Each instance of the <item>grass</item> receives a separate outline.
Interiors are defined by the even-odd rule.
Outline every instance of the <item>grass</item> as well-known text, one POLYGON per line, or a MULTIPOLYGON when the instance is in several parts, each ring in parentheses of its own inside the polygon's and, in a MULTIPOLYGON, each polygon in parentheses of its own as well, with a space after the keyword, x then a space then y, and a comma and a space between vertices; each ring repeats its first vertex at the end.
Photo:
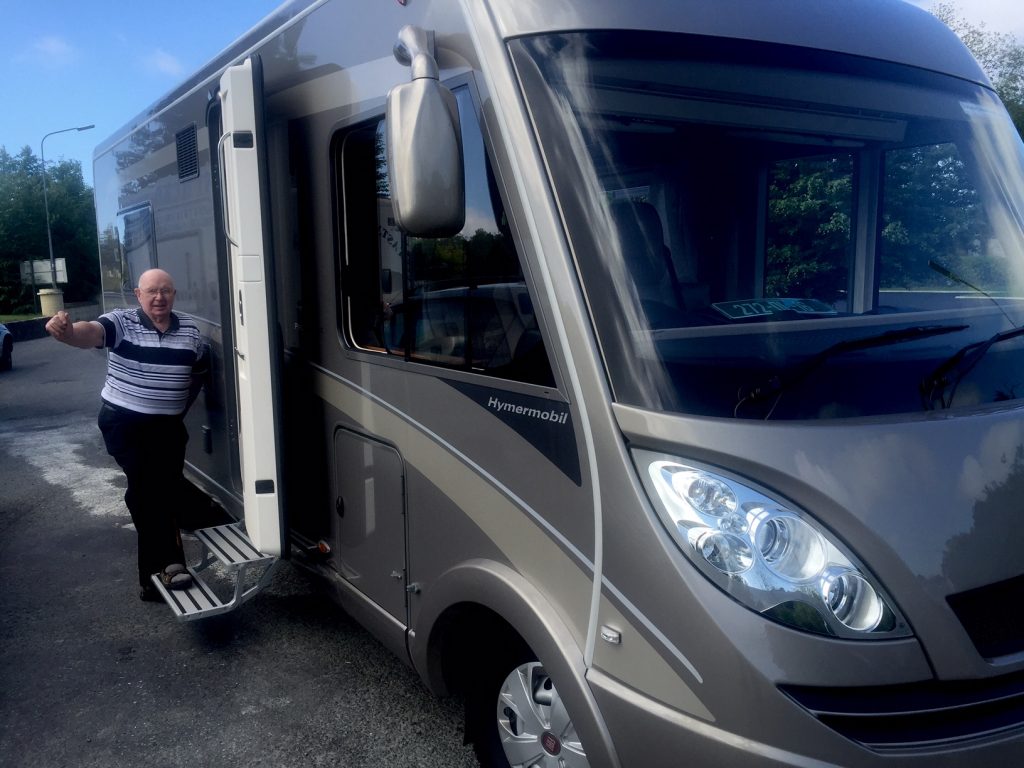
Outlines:
POLYGON ((35 319, 41 315, 34 314, 0 314, 0 323, 7 323, 35 319))

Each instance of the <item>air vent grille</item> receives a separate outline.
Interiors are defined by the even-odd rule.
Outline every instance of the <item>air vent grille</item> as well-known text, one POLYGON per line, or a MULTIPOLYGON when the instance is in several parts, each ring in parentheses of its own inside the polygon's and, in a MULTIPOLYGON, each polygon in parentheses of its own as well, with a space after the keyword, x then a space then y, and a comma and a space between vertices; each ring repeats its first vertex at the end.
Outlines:
POLYGON ((196 125, 192 124, 176 134, 177 165, 179 181, 184 181, 197 178, 199 174, 197 131, 196 125))
POLYGON ((928 749, 953 746, 999 734, 1019 733, 1024 727, 1024 673, 1020 672, 993 678, 969 681, 934 681, 890 686, 854 688, 824 688, 797 686, 780 686, 782 690, 824 724, 853 740, 879 752, 928 749))

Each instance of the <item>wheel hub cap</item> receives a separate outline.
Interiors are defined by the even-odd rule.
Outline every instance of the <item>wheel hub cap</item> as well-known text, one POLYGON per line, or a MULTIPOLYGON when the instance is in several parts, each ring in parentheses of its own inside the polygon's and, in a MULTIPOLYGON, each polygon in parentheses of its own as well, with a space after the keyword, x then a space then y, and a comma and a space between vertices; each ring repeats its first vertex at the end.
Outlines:
POLYGON ((558 738, 553 734, 549 732, 545 732, 541 738, 541 745, 546 752, 552 755, 558 755, 561 750, 561 744, 558 738))
POLYGON ((515 768, 589 768, 587 757, 565 705, 541 664, 530 662, 519 666, 506 677, 498 697, 496 712, 499 738, 509 764, 515 768))

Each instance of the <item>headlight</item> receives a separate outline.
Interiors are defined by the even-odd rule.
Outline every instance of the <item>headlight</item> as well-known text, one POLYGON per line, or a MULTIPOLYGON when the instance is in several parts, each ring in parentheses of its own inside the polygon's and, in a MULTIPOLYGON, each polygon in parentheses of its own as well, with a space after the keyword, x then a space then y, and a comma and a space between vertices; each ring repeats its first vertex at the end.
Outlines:
POLYGON ((685 463, 672 457, 643 450, 632 451, 653 502, 680 548, 712 581, 742 603, 772 619, 808 631, 848 638, 886 638, 910 636, 911 632, 875 579, 829 534, 806 515, 737 481, 685 463))

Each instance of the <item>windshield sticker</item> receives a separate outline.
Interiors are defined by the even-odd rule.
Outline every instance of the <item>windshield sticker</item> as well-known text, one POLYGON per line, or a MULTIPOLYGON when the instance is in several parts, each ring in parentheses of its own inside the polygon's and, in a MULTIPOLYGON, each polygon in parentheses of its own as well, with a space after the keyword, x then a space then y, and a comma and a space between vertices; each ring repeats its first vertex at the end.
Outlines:
POLYGON ((960 106, 967 117, 982 117, 990 120, 994 119, 1001 120, 1003 114, 1002 110, 998 110, 985 104, 974 103, 974 102, 961 101, 960 106))
POLYGON ((788 313, 794 313, 800 315, 837 315, 837 311, 831 306, 821 301, 813 299, 783 298, 772 298, 770 299, 756 299, 720 302, 711 304, 716 310, 730 319, 739 319, 780 315, 788 313))

